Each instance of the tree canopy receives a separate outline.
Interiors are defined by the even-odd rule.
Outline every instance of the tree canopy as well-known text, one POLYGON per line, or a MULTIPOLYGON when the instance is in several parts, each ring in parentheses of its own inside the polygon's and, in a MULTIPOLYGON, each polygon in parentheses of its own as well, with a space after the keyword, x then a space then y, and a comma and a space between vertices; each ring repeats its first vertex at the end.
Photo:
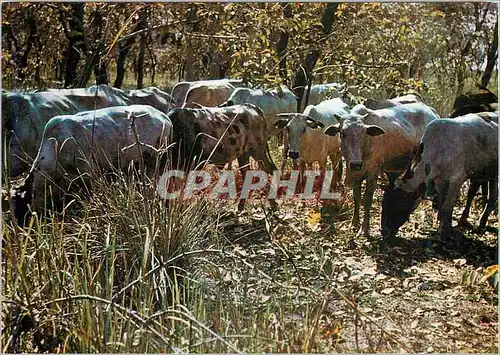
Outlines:
POLYGON ((168 89, 177 81, 229 77, 242 77, 257 85, 265 87, 285 84, 302 96, 308 83, 343 82, 348 83, 351 102, 357 102, 363 97, 386 97, 408 92, 416 92, 434 103, 438 109, 448 111, 455 95, 479 82, 487 86, 497 59, 497 4, 485 3, 140 3, 8 3, 3 5, 2 22, 2 58, 3 80, 5 89, 85 86, 95 83, 108 83, 118 87, 153 85, 168 89))

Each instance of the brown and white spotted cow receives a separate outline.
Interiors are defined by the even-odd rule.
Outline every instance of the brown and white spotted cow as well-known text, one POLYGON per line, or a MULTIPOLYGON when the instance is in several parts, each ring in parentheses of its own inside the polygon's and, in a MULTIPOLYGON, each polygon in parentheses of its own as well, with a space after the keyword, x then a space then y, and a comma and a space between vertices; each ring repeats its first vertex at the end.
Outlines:
MULTIPOLYGON (((202 162, 209 162, 221 168, 237 158, 243 177, 248 169, 250 156, 258 163, 262 170, 271 175, 277 169, 269 153, 266 137, 267 125, 262 112, 259 108, 251 104, 244 104, 227 107, 189 109, 191 108, 176 108, 169 112, 168 116, 173 126, 173 140, 175 144, 172 150, 172 160, 174 168, 186 170, 193 167, 193 159, 195 168, 200 167, 202 162)), ((238 206, 240 210, 244 207, 244 200, 241 200, 238 206)))
POLYGON ((325 134, 334 135, 340 133, 341 147, 341 152, 346 161, 347 169, 346 183, 354 186, 354 212, 352 223, 354 227, 359 226, 359 212, 362 181, 366 179, 366 185, 364 197, 364 218, 360 232, 369 236, 369 226, 370 210, 378 177, 382 174, 388 174, 392 186, 398 175, 407 169, 418 149, 419 143, 427 124, 438 117, 432 109, 422 103, 413 103, 380 110, 371 110, 362 105, 355 106, 348 115, 339 118, 339 123, 325 128, 325 134))

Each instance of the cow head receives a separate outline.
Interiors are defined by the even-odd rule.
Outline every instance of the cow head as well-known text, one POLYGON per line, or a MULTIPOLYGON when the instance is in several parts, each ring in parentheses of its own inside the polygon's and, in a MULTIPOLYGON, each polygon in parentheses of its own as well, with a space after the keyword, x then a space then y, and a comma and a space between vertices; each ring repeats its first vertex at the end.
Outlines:
POLYGON ((301 145, 301 140, 303 135, 309 127, 310 129, 323 128, 324 124, 307 115, 296 113, 285 113, 277 115, 278 119, 274 124, 274 127, 280 130, 286 128, 287 130, 288 144, 289 148, 287 153, 290 158, 297 159, 300 157, 301 145))
POLYGON ((337 116, 336 117, 340 123, 331 125, 325 129, 324 133, 333 136, 340 133, 341 147, 342 154, 349 164, 349 168, 356 171, 362 168, 363 161, 362 150, 367 135, 371 137, 383 134, 386 132, 380 127, 376 125, 365 124, 364 120, 370 114, 368 113, 362 115, 358 113, 354 112, 342 118, 337 116))
POLYGON ((402 225, 408 221, 411 214, 418 205, 425 191, 425 184, 421 184, 415 191, 408 192, 402 187, 390 187, 385 189, 382 202, 381 225, 381 233, 383 237, 390 237, 394 236, 402 225))
POLYGON ((227 101, 227 105, 230 106, 239 104, 243 104, 248 101, 248 100, 252 93, 252 89, 239 87, 234 90, 230 96, 227 101))

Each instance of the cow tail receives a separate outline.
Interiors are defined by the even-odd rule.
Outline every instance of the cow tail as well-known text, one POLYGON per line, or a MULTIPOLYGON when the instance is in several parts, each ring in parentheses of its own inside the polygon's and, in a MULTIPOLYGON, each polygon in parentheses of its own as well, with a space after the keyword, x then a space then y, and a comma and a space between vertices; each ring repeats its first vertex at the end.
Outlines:
POLYGON ((34 175, 34 169, 31 169, 20 186, 19 189, 20 192, 25 192, 29 195, 31 195, 32 187, 33 189, 34 175))

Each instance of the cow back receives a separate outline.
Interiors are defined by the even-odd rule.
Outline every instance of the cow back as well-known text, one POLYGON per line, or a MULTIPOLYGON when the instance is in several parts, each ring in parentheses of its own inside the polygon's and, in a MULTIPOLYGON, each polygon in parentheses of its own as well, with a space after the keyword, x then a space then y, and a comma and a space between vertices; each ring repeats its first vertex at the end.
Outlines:
POLYGON ((74 115, 60 115, 52 118, 45 127, 41 146, 34 164, 43 164, 45 154, 50 155, 47 149, 51 149, 51 141, 55 141, 59 148, 57 157, 58 163, 62 165, 66 171, 72 172, 81 171, 88 171, 89 161, 95 161, 101 169, 107 170, 112 166, 117 166, 125 167, 133 160, 137 161, 140 157, 137 148, 121 149, 136 144, 136 138, 132 129, 132 116, 139 140, 143 143, 158 148, 161 144, 166 145, 168 138, 171 133, 172 126, 167 116, 160 111, 150 106, 142 105, 112 107, 91 111, 80 112, 74 115))
POLYGON ((195 158, 198 162, 209 161, 218 165, 223 165, 248 152, 252 152, 260 146, 265 146, 266 121, 257 110, 248 105, 237 105, 228 107, 195 109, 183 108, 177 108, 171 111, 168 115, 173 125, 173 140, 176 144, 173 149, 173 160, 176 165, 190 164, 191 160, 195 158))

